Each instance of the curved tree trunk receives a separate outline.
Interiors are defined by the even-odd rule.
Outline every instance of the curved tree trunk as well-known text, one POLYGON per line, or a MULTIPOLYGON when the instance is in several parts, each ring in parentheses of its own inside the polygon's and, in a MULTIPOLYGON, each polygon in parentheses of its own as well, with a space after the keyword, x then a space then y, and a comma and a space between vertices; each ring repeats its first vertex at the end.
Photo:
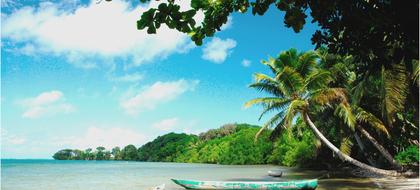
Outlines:
POLYGON ((361 139, 357 133, 355 131, 354 136, 356 140, 357 144, 369 163, 371 165, 376 167, 377 165, 377 164, 372 158, 365 150, 365 147, 361 139))
POLYGON ((385 159, 389 161, 389 163, 393 166, 398 169, 402 169, 402 167, 392 156, 377 140, 368 133, 365 129, 358 125, 356 125, 356 127, 359 131, 360 129, 361 134, 367 138, 375 147, 384 157, 385 159))
POLYGON ((402 175, 398 172, 394 170, 386 170, 370 166, 359 161, 354 159, 351 157, 343 153, 325 137, 317 128, 306 113, 302 113, 303 116, 305 121, 313 131, 318 138, 329 148, 335 153, 338 155, 341 160, 348 162, 354 165, 371 172, 374 173, 382 175, 394 176, 398 176, 402 175))

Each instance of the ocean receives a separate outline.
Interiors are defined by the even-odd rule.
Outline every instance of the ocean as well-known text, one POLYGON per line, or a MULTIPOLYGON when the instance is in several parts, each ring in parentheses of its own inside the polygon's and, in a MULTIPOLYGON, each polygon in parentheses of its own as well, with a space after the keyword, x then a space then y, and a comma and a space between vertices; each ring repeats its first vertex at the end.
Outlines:
MULTIPOLYGON (((165 184, 167 189, 172 190, 184 189, 171 182, 171 178, 184 179, 211 180, 232 180, 236 181, 241 180, 263 181, 318 178, 325 176, 325 171, 313 171, 268 165, 247 165, 243 166, 233 165, 201 164, 146 162, 112 161, 77 161, 71 160, 67 161, 49 160, 23 160, 1 159, 1 190, 105 190, 134 189, 145 190, 158 185, 165 184), (267 175, 267 170, 280 169, 284 171, 284 176, 281 178, 274 178, 267 175)), ((341 177, 339 178, 320 179, 317 190, 328 189, 379 189, 378 184, 368 178, 341 177)))

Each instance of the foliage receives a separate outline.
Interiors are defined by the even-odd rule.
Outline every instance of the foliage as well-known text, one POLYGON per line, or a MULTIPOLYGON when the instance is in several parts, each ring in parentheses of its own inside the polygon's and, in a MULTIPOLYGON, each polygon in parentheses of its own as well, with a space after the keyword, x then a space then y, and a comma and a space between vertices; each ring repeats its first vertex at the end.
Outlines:
POLYGON ((264 143, 262 139, 257 142, 252 140, 258 129, 257 127, 245 124, 229 124, 223 126, 218 129, 212 129, 202 134, 202 139, 199 140, 196 136, 191 135, 170 133, 160 137, 146 144, 139 149, 140 160, 147 161, 164 161, 187 162, 212 163, 227 164, 261 164, 266 163, 266 158, 269 154, 271 150, 271 144, 264 143))
POLYGON ((121 154, 121 158, 122 160, 133 161, 138 160, 138 156, 137 149, 134 145, 131 144, 126 146, 122 149, 121 154))
POLYGON ((186 149, 197 141, 197 136, 184 134, 169 133, 165 135, 157 137, 156 139, 151 142, 147 143, 138 149, 139 161, 161 161, 170 162, 175 161, 176 157, 181 154, 182 154, 188 150, 186 149))
POLYGON ((239 130, 235 133, 231 135, 226 136, 219 139, 215 139, 205 142, 198 147, 198 160, 202 162, 210 163, 229 164, 262 164, 267 163, 267 157, 271 151, 271 144, 263 142, 267 140, 268 134, 267 132, 263 137, 256 142, 253 141, 253 138, 259 129, 255 127, 247 125, 240 124, 239 130))
POLYGON ((309 130, 301 120, 294 126, 299 126, 300 131, 294 131, 296 132, 288 131, 282 134, 274 144, 273 152, 269 157, 269 162, 275 164, 287 166, 301 166, 307 164, 316 157, 316 149, 317 151, 316 142, 316 138, 313 133, 309 130))
POLYGON ((73 150, 69 149, 64 149, 62 150, 61 150, 57 152, 53 155, 53 158, 57 160, 72 160, 70 159, 74 158, 73 150))
POLYGON ((417 146, 411 145, 413 146, 410 146, 403 151, 398 153, 395 157, 396 160, 402 164, 408 164, 419 163, 419 147, 417 146))
MULTIPOLYGON (((228 20, 228 16, 235 12, 245 13, 250 7, 253 15, 264 15, 271 6, 285 13, 283 19, 285 26, 291 28, 296 32, 300 32, 306 23, 309 14, 313 23, 317 23, 320 28, 312 35, 312 42, 316 47, 327 46, 331 53, 343 55, 354 55, 359 73, 364 75, 366 70, 379 71, 382 65, 387 67, 405 60, 406 66, 410 65, 413 59, 419 59, 418 46, 419 18, 411 15, 418 15, 419 2, 415 0, 399 1, 400 0, 380 1, 376 0, 370 1, 363 0, 345 1, 323 0, 299 0, 295 1, 285 0, 217 0, 213 1, 191 0, 191 10, 181 11, 175 0, 161 3, 157 8, 152 8, 144 12, 137 23, 137 29, 147 29, 147 33, 156 33, 156 29, 160 28, 163 23, 170 28, 190 35, 192 39, 197 45, 201 45, 204 38, 213 36, 228 20), (204 12, 204 20, 199 24, 193 16, 200 11, 204 12)), ((151 0, 141 0, 145 2, 151 0)))
MULTIPOLYGON (((63 160, 93 160, 97 159, 106 160, 125 160, 148 161, 176 162, 195 163, 239 164, 271 164, 271 163, 292 165, 299 164, 315 155, 309 153, 309 147, 314 147, 313 143, 310 139, 314 137, 306 131, 304 135, 296 139, 290 139, 284 138, 281 142, 289 145, 298 147, 297 151, 306 150, 308 152, 296 153, 292 153, 296 156, 288 156, 287 158, 279 157, 275 158, 271 155, 276 153, 273 150, 273 146, 280 146, 269 141, 269 131, 263 132, 258 140, 254 142, 254 137, 261 127, 247 124, 227 124, 217 129, 212 129, 202 134, 204 139, 200 139, 194 135, 170 133, 160 136, 152 141, 147 143, 136 150, 134 145, 128 145, 121 150, 118 146, 109 151, 99 146, 94 153, 91 148, 84 151, 67 149, 61 150, 54 154, 54 159, 63 160), (110 155, 103 158, 99 155, 104 155, 108 151, 110 155), (79 152, 81 156, 77 157, 75 152, 79 152), (283 161, 283 159, 288 159, 288 161, 283 161)), ((293 151, 291 146, 289 151, 293 151)))
POLYGON ((318 63, 319 56, 315 51, 299 52, 295 49, 290 50, 281 52, 276 58, 271 58, 267 61, 263 61, 263 64, 267 66, 271 71, 271 76, 259 73, 255 74, 255 83, 251 84, 250 87, 260 91, 268 93, 268 97, 256 98, 245 103, 245 107, 256 105, 261 105, 263 108, 260 118, 270 112, 276 112, 264 125, 261 130, 268 128, 274 128, 272 135, 272 139, 281 134, 281 132, 290 129, 294 119, 303 114, 307 114, 314 110, 324 107, 330 107, 337 103, 341 109, 339 114, 345 114, 347 123, 353 123, 353 117, 350 111, 350 107, 348 103, 347 96, 342 88, 332 88, 328 86, 333 80, 332 73, 321 68, 318 63))
POLYGON ((199 139, 204 141, 211 140, 211 139, 223 137, 231 134, 235 132, 236 132, 236 125, 234 124, 226 124, 221 127, 217 129, 211 129, 206 132, 202 133, 199 134, 199 139))

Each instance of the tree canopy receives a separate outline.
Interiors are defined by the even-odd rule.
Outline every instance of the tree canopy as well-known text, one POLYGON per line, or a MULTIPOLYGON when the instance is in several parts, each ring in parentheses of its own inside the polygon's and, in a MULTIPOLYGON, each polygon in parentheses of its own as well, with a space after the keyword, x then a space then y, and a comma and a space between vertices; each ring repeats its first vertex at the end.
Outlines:
MULTIPOLYGON (((201 45, 204 38, 213 36, 228 20, 228 16, 235 12, 246 13, 249 8, 254 15, 264 15, 269 8, 274 8, 285 13, 283 19, 285 26, 291 28, 296 32, 300 32, 310 17, 312 22, 318 24, 319 28, 312 36, 312 43, 319 47, 326 46, 330 52, 345 55, 354 55, 359 70, 366 69, 376 71, 381 64, 387 67, 393 64, 397 64, 403 61, 410 67, 412 60, 418 60, 419 22, 419 0, 362 0, 346 1, 324 0, 257 0, 253 1, 247 0, 217 0, 213 1, 191 0, 191 10, 181 11, 176 0, 170 0, 161 4, 156 8, 152 8, 142 14, 137 23, 137 28, 141 30, 146 28, 148 33, 153 34, 164 24, 170 28, 188 34, 197 45, 201 45), (203 22, 198 24, 194 17, 198 11, 203 12, 205 16, 203 22)), ((140 0, 145 3, 151 0, 140 0)))

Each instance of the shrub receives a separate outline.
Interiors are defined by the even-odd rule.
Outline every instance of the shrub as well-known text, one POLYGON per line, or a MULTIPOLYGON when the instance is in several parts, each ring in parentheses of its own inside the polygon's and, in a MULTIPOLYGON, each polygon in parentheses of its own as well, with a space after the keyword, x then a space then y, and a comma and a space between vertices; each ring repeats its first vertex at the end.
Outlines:
POLYGON ((408 164, 419 163, 419 149, 417 146, 411 145, 413 146, 410 146, 403 151, 398 153, 395 157, 395 159, 399 162, 404 165, 408 164))

